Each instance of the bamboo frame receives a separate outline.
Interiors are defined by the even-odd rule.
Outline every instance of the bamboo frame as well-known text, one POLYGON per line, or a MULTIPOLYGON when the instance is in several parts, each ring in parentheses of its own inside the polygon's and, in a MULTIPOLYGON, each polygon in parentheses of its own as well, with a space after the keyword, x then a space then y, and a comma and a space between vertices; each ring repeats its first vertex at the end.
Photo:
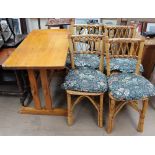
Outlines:
MULTIPOLYGON (((98 31, 98 35, 102 35, 103 34, 107 36, 109 36, 110 32, 113 31, 114 33, 113 37, 120 38, 134 38, 136 34, 136 27, 134 26, 125 26, 119 25, 115 26, 111 26, 99 24, 74 24, 74 22, 71 22, 70 30, 70 34, 73 35, 82 35, 79 33, 77 34, 77 30, 79 30, 84 29, 82 30, 86 31, 86 29, 88 34, 84 34, 84 35, 88 35, 92 34, 93 31, 95 34, 95 29, 99 30, 98 31)), ((84 54, 89 54, 86 52, 82 52, 82 51, 79 53, 84 54)), ((69 51, 70 59, 71 60, 72 58, 71 53, 69 51)), ((77 50, 76 48, 75 53, 77 50)))
MULTIPOLYGON (((131 38, 135 38, 136 34, 136 25, 132 26, 118 25, 113 26, 109 25, 104 25, 102 28, 102 32, 103 32, 105 36, 111 39, 114 39, 114 43, 115 42, 115 38, 120 39, 126 38, 130 39, 131 38)), ((131 47, 133 48, 130 48, 130 54, 126 55, 124 54, 122 55, 118 53, 119 49, 118 51, 117 49, 117 54, 112 56, 114 57, 112 58, 136 58, 137 60, 137 57, 132 54, 134 53, 132 53, 134 49, 133 43, 131 43, 131 47)), ((117 47, 117 44, 114 46, 117 47)), ((119 44, 119 41, 118 42, 119 44)))
POLYGON ((102 34, 102 28, 103 26, 99 24, 75 24, 72 22, 70 27, 70 31, 71 35, 80 35, 81 34, 81 30, 83 30, 86 34, 95 34, 95 31, 98 30, 98 33, 96 34, 102 34), (76 32, 80 31, 79 32, 79 33, 76 32), (87 33, 86 32, 87 30, 87 33))
POLYGON ((135 38, 136 32, 136 26, 121 26, 123 25, 112 26, 104 25, 102 29, 102 30, 105 34, 107 36, 111 38, 135 38))
MULTIPOLYGON (((84 34, 85 35, 86 35, 90 34, 88 35, 95 33, 95 30, 98 30, 98 35, 101 35, 102 33, 102 27, 104 26, 97 24, 74 24, 74 22, 72 19, 71 24, 69 29, 70 31, 70 35, 83 35, 83 34, 77 33, 77 30, 79 30, 79 33, 83 28, 84 33, 87 29, 88 34, 84 34)), ((71 54, 70 50, 71 52, 71 48, 68 53, 70 57, 70 61, 72 58, 71 54)), ((85 52, 82 53, 82 51, 79 53, 84 54, 89 54, 85 52)), ((75 54, 77 50, 78 49, 75 49, 75 54)), ((73 69, 73 66, 72 67, 73 69)))
POLYGON ((111 73, 110 66, 110 59, 113 58, 136 58, 137 60, 136 69, 135 73, 138 74, 140 74, 140 67, 142 55, 143 50, 144 46, 144 39, 134 38, 118 38, 108 39, 107 35, 105 38, 105 48, 106 54, 107 70, 107 74, 109 77, 111 73), (113 44, 115 47, 115 45, 118 47, 114 48, 113 49, 113 44))
MULTIPOLYGON (((104 41, 104 35, 69 35, 69 40, 70 48, 69 46, 71 57, 71 65, 72 69, 75 69, 74 59, 74 55, 77 54, 95 54, 100 55, 100 60, 99 69, 102 73, 104 69, 103 67, 104 55, 103 45, 104 47, 103 39, 104 41), (86 51, 81 50, 81 51, 76 52, 75 42, 76 43, 79 42, 86 43, 90 45, 90 51, 89 49, 86 51)), ((86 46, 85 43, 84 46, 86 46)), ((83 49, 82 47, 81 49, 83 49)))
POLYGON ((103 126, 103 103, 104 93, 90 93, 84 92, 72 91, 68 90, 66 91, 67 93, 67 110, 68 112, 67 117, 68 125, 72 125, 74 120, 73 115, 73 111, 76 105, 77 105, 78 103, 79 105, 82 100, 82 99, 87 98, 90 102, 95 108, 98 114, 97 119, 98 117, 98 126, 102 128, 103 126), (95 96, 99 97, 99 102, 96 102, 93 97, 95 96), (76 96, 77 97, 73 102, 72 96, 76 96))
MULTIPOLYGON (((98 114, 98 125, 99 127, 103 127, 103 103, 104 93, 99 93, 83 92, 68 90, 66 90, 67 96, 67 106, 68 118, 67 116, 68 125, 72 125, 73 123, 74 118, 73 117, 73 111, 76 105, 80 103, 82 99, 87 98, 92 104, 95 108, 98 114), (94 96, 100 97, 99 98, 99 102, 97 102, 95 101, 94 96), (76 100, 74 101, 73 102, 72 96, 76 96, 76 100)), ((71 55, 71 63, 72 69, 75 69, 74 60, 74 55, 77 54, 75 49, 74 44, 76 42, 88 42, 91 44, 93 41, 94 43, 98 42, 98 45, 97 50, 96 52, 93 45, 93 50, 84 51, 80 51, 80 53, 85 54, 85 53, 96 54, 100 54, 100 62, 99 69, 102 73, 103 71, 103 62, 104 58, 103 47, 103 40, 104 36, 102 35, 70 35, 69 38, 70 49, 71 55)))
POLYGON ((80 35, 80 33, 77 33, 77 30, 82 29, 85 31, 86 30, 88 30, 88 34, 94 34, 93 31, 94 33, 96 28, 97 29, 99 33, 97 34, 101 35, 105 33, 106 36, 110 37, 109 35, 111 31, 113 34, 114 35, 110 38, 135 38, 136 34, 136 25, 132 26, 118 25, 113 26, 111 25, 95 24, 74 24, 74 22, 71 22, 70 31, 71 35, 80 35))
MULTIPOLYGON (((111 58, 116 56, 121 57, 119 56, 125 57, 123 56, 130 57, 135 57, 138 59, 135 72, 135 73, 132 74, 139 74, 140 72, 140 67, 141 61, 144 45, 144 41, 143 39, 133 38, 119 38, 109 39, 106 36, 105 41, 106 60, 107 64, 107 76, 110 76, 112 73, 110 69, 110 60, 111 58), (130 45, 128 50, 126 54, 122 53, 121 52, 122 49, 118 47, 116 50, 120 49, 119 53, 115 54, 115 52, 110 50, 111 46, 113 43, 117 43, 117 45, 121 44, 125 44, 130 45), (135 44, 136 46, 136 53, 134 50, 135 44)), ((109 114, 108 119, 107 132, 110 133, 111 133, 113 128, 114 122, 114 120, 116 116, 119 112, 125 105, 129 105, 130 106, 138 112, 140 116, 139 115, 139 120, 138 124, 137 131, 142 132, 143 132, 144 124, 144 120, 147 108, 148 102, 148 98, 142 98, 142 105, 143 103, 142 109, 139 108, 137 100, 128 101, 124 100, 118 100, 113 97, 111 93, 109 93, 109 114)))

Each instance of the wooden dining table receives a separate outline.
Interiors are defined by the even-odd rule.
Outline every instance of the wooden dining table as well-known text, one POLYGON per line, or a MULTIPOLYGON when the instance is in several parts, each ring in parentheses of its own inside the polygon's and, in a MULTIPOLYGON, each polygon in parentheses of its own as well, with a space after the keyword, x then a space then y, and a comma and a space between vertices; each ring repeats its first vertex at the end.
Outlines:
POLYGON ((68 39, 68 30, 64 29, 49 29, 47 30, 33 30, 25 39, 16 49, 11 55, 3 64, 3 68, 8 69, 18 69, 27 70, 29 78, 31 88, 32 96, 33 94, 34 107, 23 107, 20 109, 20 113, 29 114, 55 115, 59 115, 64 116, 67 114, 67 110, 64 108, 56 108, 53 106, 53 102, 50 88, 50 84, 48 75, 48 71, 63 69, 65 68, 65 65, 67 56, 68 46, 69 46, 68 39), (39 94, 38 84, 37 80, 36 71, 40 73, 39 74, 41 81, 41 86, 42 86, 45 103, 45 107, 41 102, 39 94))

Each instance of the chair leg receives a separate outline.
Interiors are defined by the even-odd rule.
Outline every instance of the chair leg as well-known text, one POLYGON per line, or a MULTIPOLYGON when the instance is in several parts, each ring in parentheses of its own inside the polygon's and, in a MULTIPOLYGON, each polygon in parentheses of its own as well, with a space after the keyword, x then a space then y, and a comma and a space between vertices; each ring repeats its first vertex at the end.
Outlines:
POLYGON ((143 132, 144 125, 144 121, 146 112, 148 105, 148 99, 142 101, 143 103, 142 109, 140 113, 139 121, 137 131, 139 132, 143 132))
POLYGON ((111 99, 109 99, 109 111, 108 122, 107 133, 111 133, 112 131, 114 118, 115 108, 115 100, 111 99))
POLYGON ((102 128, 103 126, 103 99, 104 95, 102 95, 104 94, 100 95, 100 100, 99 107, 99 111, 98 114, 99 112, 98 117, 98 126, 102 128))
POLYGON ((67 106, 68 114, 67 115, 68 125, 72 125, 73 123, 72 109, 71 96, 71 95, 67 93, 67 106))

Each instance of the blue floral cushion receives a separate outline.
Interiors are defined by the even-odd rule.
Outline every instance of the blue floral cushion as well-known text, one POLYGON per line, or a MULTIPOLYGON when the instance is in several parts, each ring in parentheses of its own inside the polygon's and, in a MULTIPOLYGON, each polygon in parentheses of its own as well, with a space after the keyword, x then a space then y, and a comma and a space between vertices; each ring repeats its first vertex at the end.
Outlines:
POLYGON ((139 75, 137 75, 130 73, 122 73, 118 74, 114 74, 109 77, 108 80, 109 91, 110 91, 113 97, 119 100, 136 100, 141 99, 147 97, 154 96, 155 94, 155 86, 148 81, 148 80, 143 77, 139 75))
POLYGON ((101 72, 97 70, 92 69, 84 67, 76 70, 70 70, 68 74, 65 79, 65 81, 63 85, 63 88, 67 90, 81 91, 88 92, 103 92, 107 91, 107 80, 105 75, 101 72))
MULTIPOLYGON (((137 61, 136 59, 132 58, 112 58, 110 61, 110 65, 111 71, 118 70, 124 73, 130 73, 135 72, 137 61)), ((143 72, 144 70, 142 65, 140 65, 140 72, 143 72)), ((105 69, 106 67, 106 61, 105 59, 104 63, 105 69)))
MULTIPOLYGON (((82 67, 89 67, 94 69, 99 68, 100 59, 99 56, 98 56, 94 54, 76 54, 74 58, 75 65, 77 68, 82 67)), ((69 67, 71 63, 70 61, 70 57, 68 56, 66 63, 67 66, 69 67)))

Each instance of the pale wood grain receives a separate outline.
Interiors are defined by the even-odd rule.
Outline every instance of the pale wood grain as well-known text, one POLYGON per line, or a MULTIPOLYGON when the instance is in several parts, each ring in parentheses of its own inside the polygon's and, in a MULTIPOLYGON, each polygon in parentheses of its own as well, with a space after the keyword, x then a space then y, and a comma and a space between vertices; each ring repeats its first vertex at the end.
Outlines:
POLYGON ((64 68, 65 66, 68 48, 69 45, 68 40, 68 31, 66 30, 55 29, 53 30, 35 30, 30 33, 26 38, 18 47, 6 61, 4 62, 3 67, 7 68, 20 69, 24 69, 31 68, 35 69, 42 68, 64 68))
POLYGON ((37 81, 36 79, 34 70, 28 70, 28 74, 31 88, 31 90, 33 98, 35 104, 34 105, 36 109, 41 109, 41 104, 39 96, 38 88, 37 81))
POLYGON ((43 92, 45 100, 45 103, 46 109, 51 110, 52 108, 52 100, 51 95, 50 86, 47 74, 47 70, 40 70, 41 83, 42 83, 43 92))
POLYGON ((62 108, 55 108, 51 110, 48 110, 44 108, 40 109, 36 109, 32 107, 22 107, 19 112, 22 114, 27 114, 42 115, 51 115, 62 116, 66 116, 67 114, 67 110, 62 108))

